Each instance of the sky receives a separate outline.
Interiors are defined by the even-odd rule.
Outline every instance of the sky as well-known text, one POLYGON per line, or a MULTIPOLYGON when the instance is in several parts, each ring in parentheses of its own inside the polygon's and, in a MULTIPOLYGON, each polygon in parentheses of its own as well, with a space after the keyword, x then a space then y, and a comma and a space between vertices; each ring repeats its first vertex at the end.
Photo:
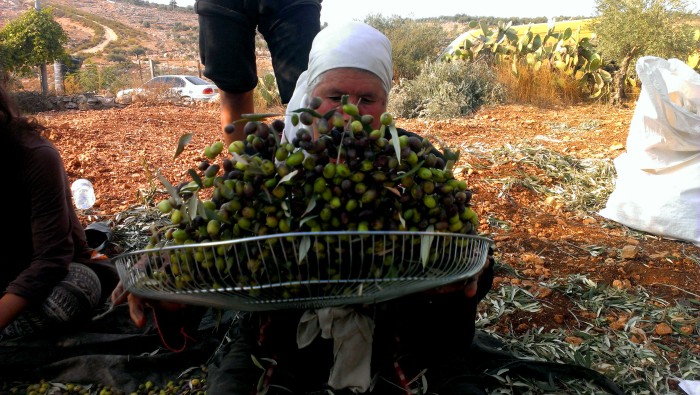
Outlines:
MULTIPOLYGON (((385 17, 398 16, 412 18, 451 16, 458 14, 466 14, 472 16, 488 16, 504 18, 513 17, 527 17, 578 16, 590 17, 595 15, 595 0, 553 0, 533 1, 511 0, 383 0, 322 0, 321 22, 330 24, 336 21, 353 20, 363 20, 369 14, 379 14, 385 17)), ((700 0, 688 0, 691 10, 700 12, 700 0)), ((179 6, 184 7, 194 4, 194 0, 176 0, 179 6)), ((148 0, 156 3, 169 4, 171 0, 148 0)))

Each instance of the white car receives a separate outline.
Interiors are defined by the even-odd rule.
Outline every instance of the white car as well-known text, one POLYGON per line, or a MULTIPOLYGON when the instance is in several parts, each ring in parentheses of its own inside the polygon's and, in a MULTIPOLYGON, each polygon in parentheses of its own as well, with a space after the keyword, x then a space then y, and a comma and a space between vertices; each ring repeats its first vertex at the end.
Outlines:
POLYGON ((147 82, 140 88, 120 90, 116 95, 117 101, 125 101, 127 97, 133 100, 134 96, 145 97, 152 97, 156 99, 167 100, 173 99, 187 101, 210 101, 218 95, 218 88, 214 84, 196 76, 186 75, 162 75, 153 78, 147 82))

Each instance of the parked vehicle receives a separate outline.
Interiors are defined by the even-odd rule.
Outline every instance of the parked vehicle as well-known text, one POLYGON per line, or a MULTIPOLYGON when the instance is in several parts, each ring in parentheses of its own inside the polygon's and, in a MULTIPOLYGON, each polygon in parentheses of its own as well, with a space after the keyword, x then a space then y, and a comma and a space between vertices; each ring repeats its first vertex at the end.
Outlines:
POLYGON ((142 86, 138 88, 127 89, 119 91, 116 96, 118 101, 123 101, 128 100, 127 97, 134 100, 135 96, 143 98, 147 98, 151 97, 159 100, 210 101, 218 95, 218 88, 214 84, 196 76, 186 75, 162 75, 155 77, 148 81, 142 86))

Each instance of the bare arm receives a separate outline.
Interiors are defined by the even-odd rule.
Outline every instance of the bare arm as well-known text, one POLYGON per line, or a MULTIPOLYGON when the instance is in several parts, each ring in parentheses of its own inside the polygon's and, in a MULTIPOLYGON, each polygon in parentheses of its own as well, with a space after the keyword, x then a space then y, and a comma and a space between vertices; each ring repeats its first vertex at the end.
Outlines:
POLYGON ((25 310, 29 304, 28 300, 20 296, 10 293, 5 293, 0 299, 0 333, 25 310))

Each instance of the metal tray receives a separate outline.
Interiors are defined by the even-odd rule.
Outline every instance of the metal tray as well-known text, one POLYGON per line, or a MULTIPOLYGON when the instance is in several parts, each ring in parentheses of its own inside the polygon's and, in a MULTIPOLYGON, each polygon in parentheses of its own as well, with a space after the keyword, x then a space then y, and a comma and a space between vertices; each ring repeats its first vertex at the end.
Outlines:
POLYGON ((466 279, 478 273, 485 265, 491 240, 480 236, 438 232, 403 232, 399 231, 361 232, 300 232, 270 235, 215 242, 164 247, 127 253, 114 258, 121 280, 128 291, 141 297, 244 311, 257 311, 295 308, 303 309, 356 304, 376 303, 466 279))

